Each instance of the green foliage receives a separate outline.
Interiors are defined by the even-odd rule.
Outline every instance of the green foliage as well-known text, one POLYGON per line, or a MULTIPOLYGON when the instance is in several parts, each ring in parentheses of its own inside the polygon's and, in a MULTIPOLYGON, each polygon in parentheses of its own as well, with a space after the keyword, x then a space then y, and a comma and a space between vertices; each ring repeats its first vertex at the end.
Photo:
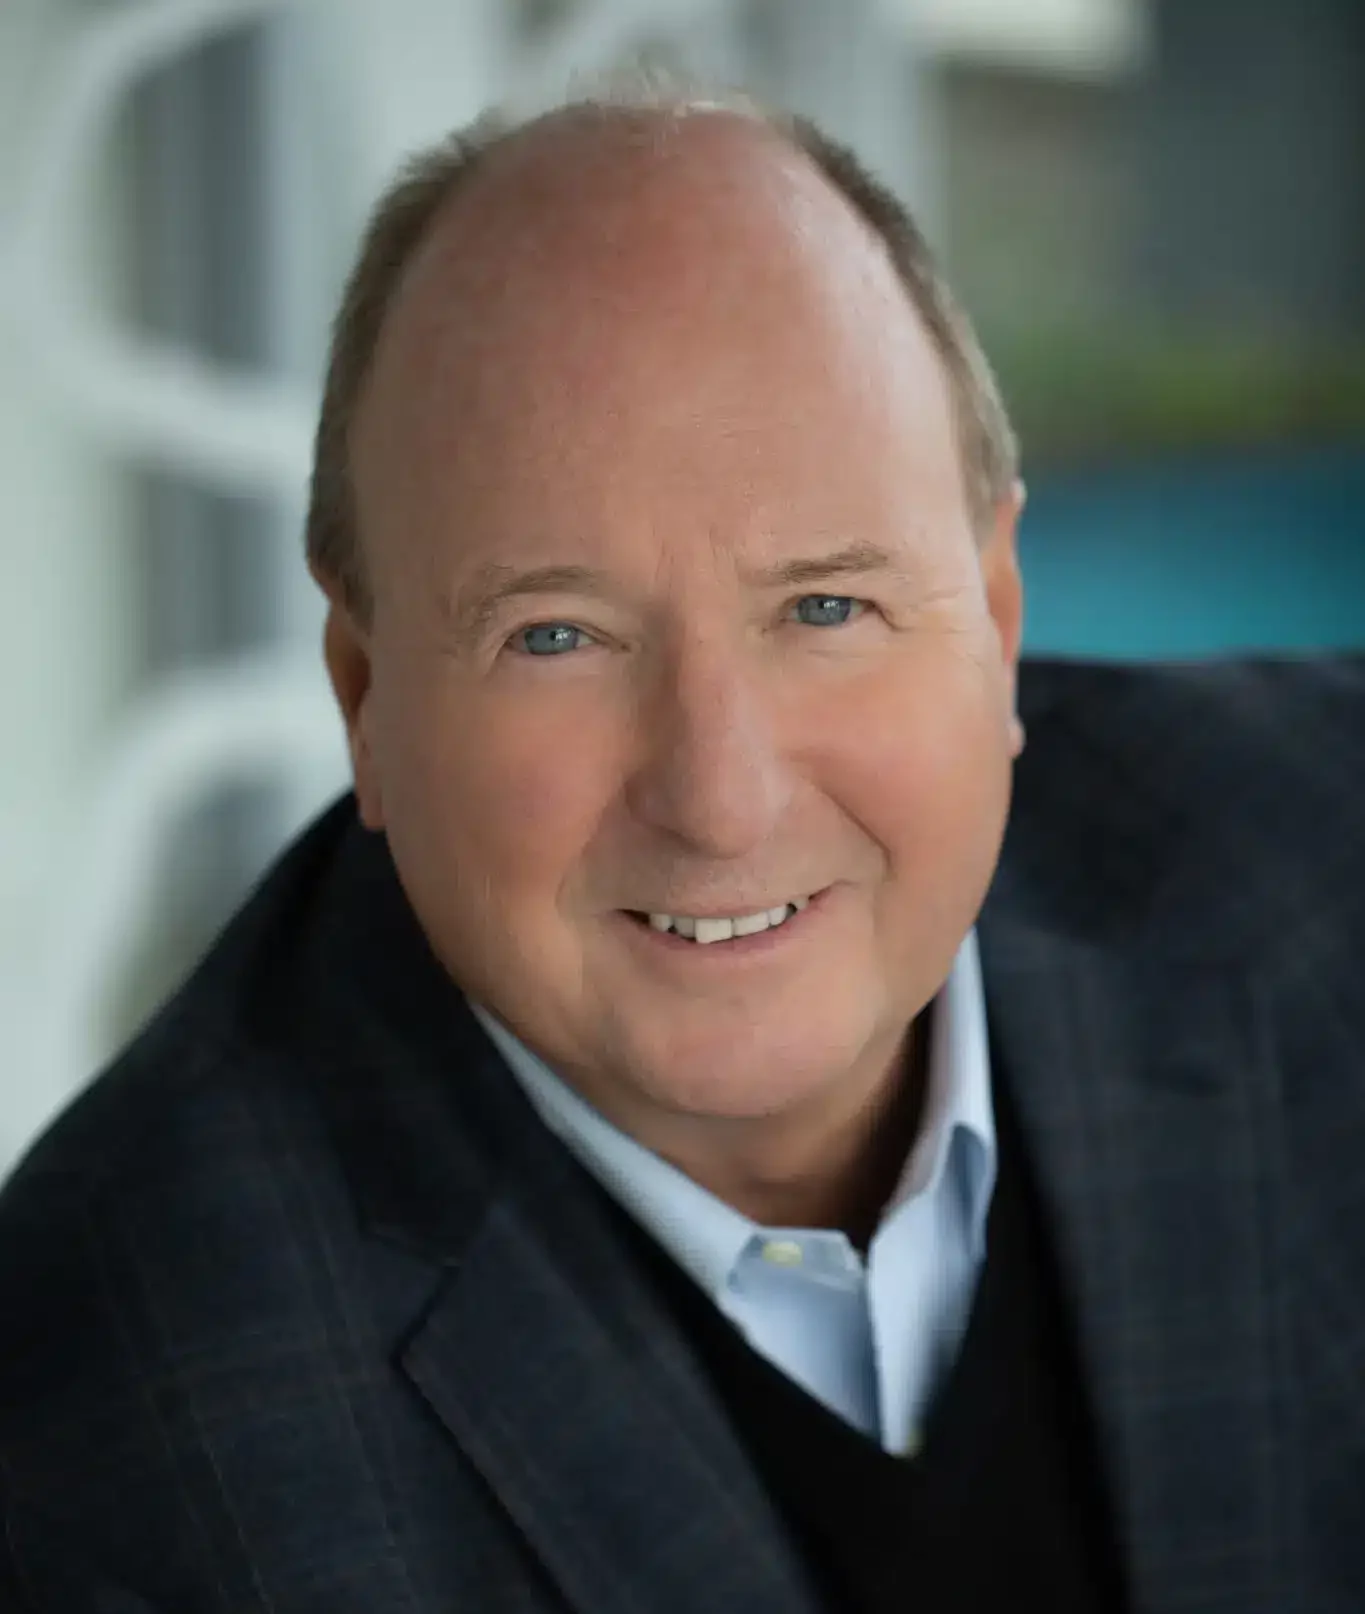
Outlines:
POLYGON ((1126 324, 1122 329, 1035 328, 985 333, 1028 463, 1066 464, 1157 452, 1355 440, 1365 446, 1365 342, 1329 350, 1282 338, 1201 330, 1145 330, 1126 324))

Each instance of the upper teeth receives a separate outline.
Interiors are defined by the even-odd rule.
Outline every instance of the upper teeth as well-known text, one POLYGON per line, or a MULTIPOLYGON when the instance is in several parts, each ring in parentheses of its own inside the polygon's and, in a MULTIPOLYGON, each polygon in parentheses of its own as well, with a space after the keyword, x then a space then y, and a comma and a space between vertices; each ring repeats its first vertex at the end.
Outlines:
POLYGON ((738 916, 697 918, 661 913, 649 913, 648 918, 650 926, 660 932, 675 931, 680 935, 701 945, 756 934, 781 924, 808 904, 809 898, 803 897, 774 908, 738 916))

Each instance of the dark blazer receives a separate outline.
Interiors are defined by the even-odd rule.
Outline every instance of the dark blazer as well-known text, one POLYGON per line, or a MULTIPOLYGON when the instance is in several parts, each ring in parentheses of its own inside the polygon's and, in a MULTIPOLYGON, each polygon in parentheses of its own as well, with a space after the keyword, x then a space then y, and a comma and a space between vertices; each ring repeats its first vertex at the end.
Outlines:
MULTIPOLYGON (((799 1561, 681 1338, 637 1279, 598 1191, 539 1122, 424 944, 379 839, 361 831, 347 799, 289 850, 186 987, 42 1140, 0 1195, 0 1607, 52 1614, 532 1614, 808 1614, 815 1607, 799 1561)), ((1365 660, 1158 670, 1031 665, 1021 699, 1029 735, 1003 860, 980 925, 988 1006, 1072 1299, 1135 1609, 1142 1614, 1357 1614, 1365 1605, 1365 660)))

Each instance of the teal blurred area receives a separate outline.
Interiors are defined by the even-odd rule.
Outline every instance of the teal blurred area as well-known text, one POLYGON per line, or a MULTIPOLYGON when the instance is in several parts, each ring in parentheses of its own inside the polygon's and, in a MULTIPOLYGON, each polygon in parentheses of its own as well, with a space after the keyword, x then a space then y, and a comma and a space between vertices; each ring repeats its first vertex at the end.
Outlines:
POLYGON ((1245 651, 1303 652, 1365 647, 1365 447, 1172 457, 1143 464, 1047 474, 1031 482, 1020 542, 1028 591, 1026 646, 1031 652, 1110 658, 1202 657, 1245 651))

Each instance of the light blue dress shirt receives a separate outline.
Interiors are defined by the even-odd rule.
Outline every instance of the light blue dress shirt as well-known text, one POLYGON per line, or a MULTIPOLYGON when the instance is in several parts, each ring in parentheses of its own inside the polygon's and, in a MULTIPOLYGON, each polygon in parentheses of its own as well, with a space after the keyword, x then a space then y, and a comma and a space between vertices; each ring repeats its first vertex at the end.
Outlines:
POLYGON ((984 1002, 975 932, 966 938, 933 1008, 925 1109, 920 1131, 864 1257, 840 1230, 758 1226, 608 1122, 483 1007, 470 1006, 544 1121, 610 1193, 682 1267, 761 1354, 842 1418, 894 1453, 913 1453, 929 1405, 962 1341, 984 1254, 986 1221, 996 1176, 996 1147, 984 1002))

